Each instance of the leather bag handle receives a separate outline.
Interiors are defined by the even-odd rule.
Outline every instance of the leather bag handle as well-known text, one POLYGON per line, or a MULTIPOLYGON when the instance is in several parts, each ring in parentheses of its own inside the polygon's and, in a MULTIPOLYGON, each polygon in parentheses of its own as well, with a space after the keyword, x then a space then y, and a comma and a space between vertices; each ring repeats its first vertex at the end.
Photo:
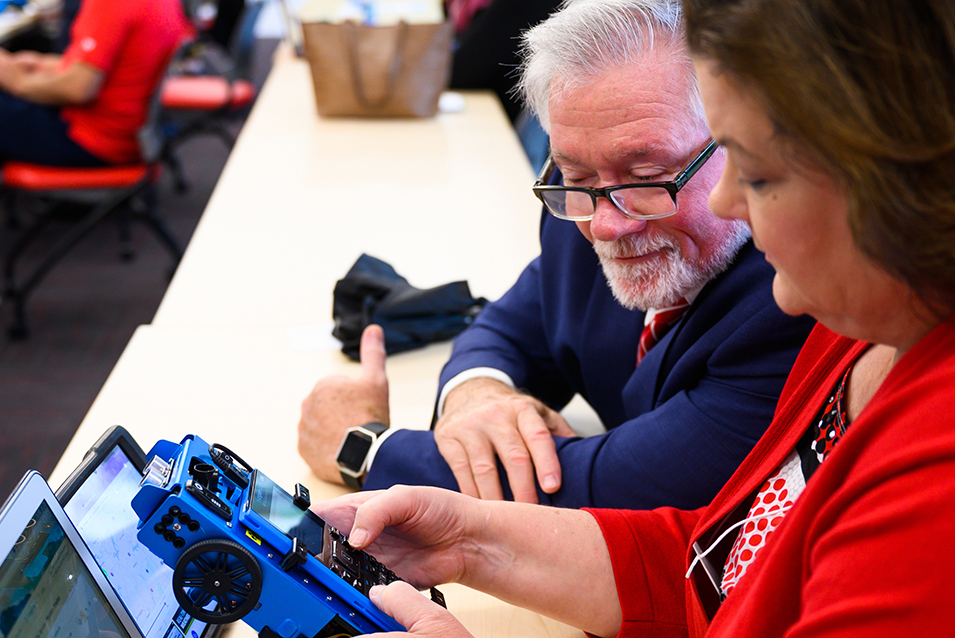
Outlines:
POLYGON ((348 47, 351 77, 356 98, 365 108, 376 109, 385 105, 395 92, 407 35, 408 25, 404 20, 398 22, 396 31, 394 53, 390 56, 391 66, 388 72, 386 87, 384 93, 376 99, 370 99, 366 94, 362 73, 358 42, 358 33, 359 25, 353 21, 347 21, 345 31, 348 47))

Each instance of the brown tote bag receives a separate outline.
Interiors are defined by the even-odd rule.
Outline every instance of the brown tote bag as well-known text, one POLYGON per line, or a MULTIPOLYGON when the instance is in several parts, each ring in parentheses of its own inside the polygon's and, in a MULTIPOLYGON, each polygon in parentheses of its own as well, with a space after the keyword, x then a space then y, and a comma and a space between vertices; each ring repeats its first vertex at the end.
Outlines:
POLYGON ((430 117, 436 113, 440 95, 447 87, 450 79, 453 30, 451 22, 412 24, 401 21, 394 25, 382 26, 367 26, 348 20, 340 23, 308 22, 302 24, 305 54, 310 64, 318 111, 321 116, 398 117, 430 117))

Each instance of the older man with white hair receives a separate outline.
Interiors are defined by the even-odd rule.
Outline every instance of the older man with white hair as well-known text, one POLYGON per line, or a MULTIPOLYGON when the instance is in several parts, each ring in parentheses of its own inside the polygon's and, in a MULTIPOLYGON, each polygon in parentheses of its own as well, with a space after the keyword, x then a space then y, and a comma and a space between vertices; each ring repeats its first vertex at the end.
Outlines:
POLYGON ((692 66, 685 47, 680 3, 667 0, 574 0, 525 35, 522 86, 527 101, 550 133, 551 156, 533 190, 546 208, 541 225, 541 252, 506 294, 488 307, 458 339, 440 380, 440 393, 432 431, 388 430, 387 390, 381 329, 371 326, 363 336, 361 377, 322 379, 304 402, 298 449, 319 477, 374 489, 399 483, 443 486, 483 498, 504 498, 572 507, 590 506, 641 509, 666 505, 689 509, 708 504, 769 424, 783 383, 813 322, 785 316, 772 298, 773 271, 754 246, 743 223, 721 220, 709 212, 708 195, 721 174, 724 153, 710 139, 692 66), (582 439, 558 413, 578 393, 596 410, 608 432, 582 439))

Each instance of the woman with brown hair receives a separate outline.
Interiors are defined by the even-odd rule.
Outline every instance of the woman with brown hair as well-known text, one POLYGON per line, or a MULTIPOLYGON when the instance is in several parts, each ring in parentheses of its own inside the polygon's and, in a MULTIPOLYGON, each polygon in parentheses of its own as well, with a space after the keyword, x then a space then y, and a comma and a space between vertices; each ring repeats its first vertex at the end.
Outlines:
MULTIPOLYGON (((949 635, 955 623, 949 582, 955 570, 955 555, 945 544, 955 536, 955 100, 955 5, 948 0, 685 0, 687 31, 711 132, 727 154, 723 175, 711 195, 711 209, 721 217, 748 221, 756 243, 776 270, 773 295, 785 313, 813 315, 819 322, 796 363, 768 432, 709 507, 696 511, 570 511, 474 500, 436 490, 398 489, 320 504, 317 511, 417 586, 455 580, 563 620, 596 635, 684 636, 850 636, 949 635)), ((464 629, 405 585, 376 589, 372 598, 416 635, 463 635, 464 629)))

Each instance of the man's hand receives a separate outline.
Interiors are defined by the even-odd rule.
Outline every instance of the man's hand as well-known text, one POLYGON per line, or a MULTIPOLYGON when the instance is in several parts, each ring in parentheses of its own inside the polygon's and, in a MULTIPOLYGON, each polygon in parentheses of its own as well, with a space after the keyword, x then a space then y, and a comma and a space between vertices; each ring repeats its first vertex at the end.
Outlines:
POLYGON ((62 56, 50 54, 43 54, 35 51, 27 50, 22 50, 12 54, 12 62, 24 72, 29 73, 55 73, 62 56))
POLYGON ((0 53, 0 90, 32 103, 47 105, 80 105, 89 103, 97 96, 105 78, 105 73, 97 68, 85 62, 77 61, 64 69, 59 69, 59 60, 57 56, 40 55, 33 52, 20 52, 13 54, 4 51, 0 53))
POLYGON ((9 88, 15 85, 19 78, 24 72, 18 65, 15 60, 15 56, 4 49, 0 48, 0 89, 7 92, 11 92, 9 88))
POLYGON ((302 415, 298 428, 298 451, 317 477, 326 481, 339 484, 343 483, 336 462, 335 456, 347 430, 373 421, 389 424, 388 385, 385 369, 384 333, 380 326, 370 325, 363 331, 360 348, 361 373, 357 379, 341 376, 334 376, 321 379, 302 403, 302 415))
POLYGON ((434 429, 435 440, 439 450, 455 475, 459 488, 465 494, 485 499, 502 499, 503 495, 495 459, 500 458, 506 472, 515 500, 519 502, 538 503, 535 476, 546 494, 556 492, 561 484, 561 471, 553 436, 577 436, 561 415, 533 397, 523 394, 496 380, 487 378, 477 378, 467 381, 450 392, 446 399, 444 410, 434 429))

